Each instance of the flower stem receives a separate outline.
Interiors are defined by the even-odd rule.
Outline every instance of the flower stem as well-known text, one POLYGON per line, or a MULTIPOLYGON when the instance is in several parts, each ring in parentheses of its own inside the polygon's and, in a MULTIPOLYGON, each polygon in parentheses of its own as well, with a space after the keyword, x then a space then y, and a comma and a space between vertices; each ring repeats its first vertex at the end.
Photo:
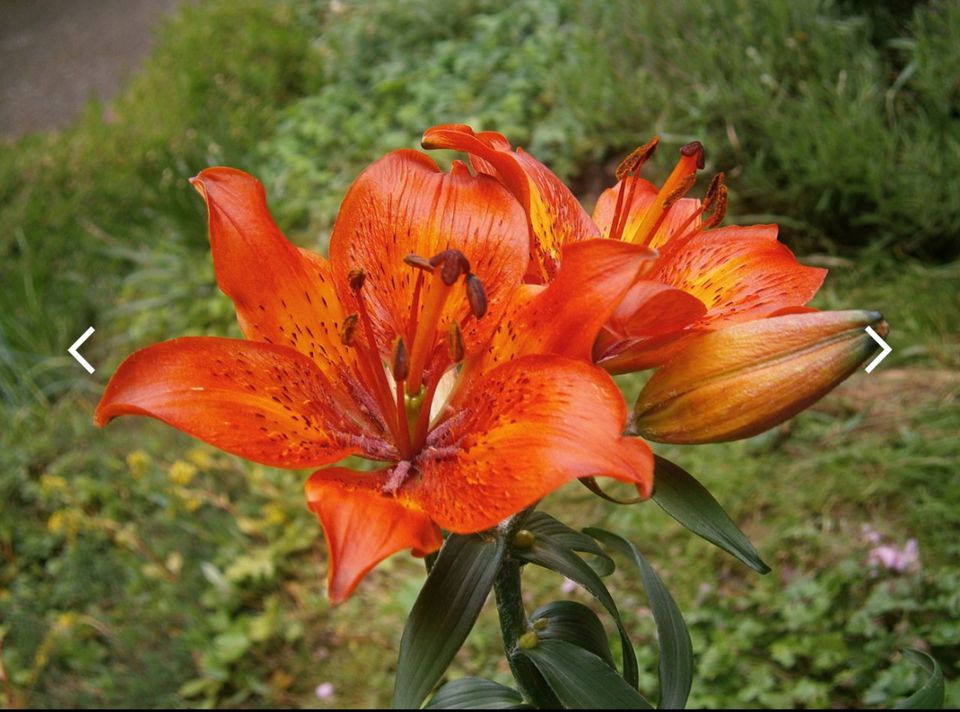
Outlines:
MULTIPOLYGON (((494 590, 505 654, 512 673, 522 694, 538 708, 560 708, 559 701, 529 659, 516 654, 519 639, 529 628, 522 598, 520 563, 511 556, 509 550, 500 566, 494 582, 494 590)), ((509 547, 516 533, 520 530, 529 513, 534 509, 531 507, 501 524, 498 528, 498 535, 506 539, 509 547)))

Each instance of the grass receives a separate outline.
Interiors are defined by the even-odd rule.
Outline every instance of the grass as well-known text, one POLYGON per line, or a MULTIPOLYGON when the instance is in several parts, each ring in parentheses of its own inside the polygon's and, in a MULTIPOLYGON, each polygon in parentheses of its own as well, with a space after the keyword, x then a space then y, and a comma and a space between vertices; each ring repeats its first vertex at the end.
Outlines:
MULTIPOLYGON (((326 555, 317 523, 302 504, 303 473, 270 470, 218 453, 153 422, 119 421, 103 432, 91 427, 92 407, 115 364, 136 346, 182 334, 237 334, 230 303, 216 288, 205 240, 202 204, 183 179, 210 163, 236 164, 263 176, 280 222, 300 244, 322 245, 344 189, 360 168, 383 151, 412 144, 429 123, 461 120, 504 131, 558 169, 589 200, 607 180, 611 162, 651 132, 661 132, 666 148, 699 136, 735 191, 733 217, 781 220, 789 244, 832 270, 816 307, 881 309, 890 323, 893 353, 874 374, 858 374, 815 408, 772 432, 740 443, 662 450, 702 480, 753 539, 774 572, 762 578, 683 530, 655 506, 614 507, 571 485, 542 506, 573 526, 604 525, 636 541, 665 578, 690 623, 699 664, 691 702, 700 706, 880 706, 909 693, 920 677, 895 651, 906 644, 932 649, 948 674, 948 704, 960 705, 957 555, 960 494, 954 475, 960 426, 960 263, 904 256, 956 255, 957 95, 954 88, 956 4, 921 3, 885 14, 854 3, 776 3, 759 8, 730 0, 657 7, 583 0, 510 4, 499 0, 450 0, 442 23, 423 0, 340 4, 214 0, 185 6, 164 32, 146 69, 108 113, 96 106, 64 133, 24 138, 0 158, 0 382, 4 423, 0 438, 0 649, 6 706, 178 706, 372 706, 388 704, 400 628, 422 582, 422 563, 399 555, 374 571, 352 600, 331 610, 322 591, 326 555), (893 545, 918 538, 921 569, 898 574, 870 566, 865 524, 893 545), (92 322, 99 328, 87 351, 99 372, 89 380, 60 352, 92 322), (313 688, 332 681, 335 697, 318 701, 313 688), (231 52, 208 52, 212 37, 231 52)), ((509 681, 492 610, 487 609, 450 671, 509 681)), ((635 633, 646 690, 655 685, 655 636, 638 582, 619 572, 612 583, 635 633)), ((563 595, 557 577, 533 570, 526 575, 529 609, 563 595)), ((641 380, 619 379, 630 399, 641 380)), ((667 170, 669 158, 657 157, 650 175, 667 170)))

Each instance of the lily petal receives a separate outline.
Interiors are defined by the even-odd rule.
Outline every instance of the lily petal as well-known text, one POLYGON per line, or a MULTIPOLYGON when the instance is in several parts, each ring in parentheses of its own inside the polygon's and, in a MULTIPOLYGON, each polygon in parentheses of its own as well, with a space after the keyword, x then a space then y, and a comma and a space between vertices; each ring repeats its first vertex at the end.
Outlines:
POLYGON ((324 530, 329 552, 328 595, 332 603, 340 603, 348 598, 365 575, 386 557, 405 549, 412 549, 415 556, 423 556, 439 549, 443 541, 441 533, 426 514, 411 507, 391 495, 381 493, 388 476, 386 470, 367 474, 341 468, 329 468, 313 473, 305 487, 309 507, 318 517, 324 530))
POLYGON ((712 327, 759 318, 789 307, 802 306, 814 296, 825 278, 827 270, 800 265, 789 248, 770 236, 777 226, 762 225, 747 227, 729 227, 704 232, 679 245, 667 244, 650 279, 681 289, 696 297, 709 309, 699 325, 712 327))
POLYGON ((532 355, 504 363, 477 380, 463 401, 461 415, 435 428, 432 441, 416 464, 421 477, 411 480, 404 489, 439 526, 459 534, 484 530, 539 500, 568 481, 587 476, 608 476, 636 485, 641 494, 648 495, 652 485, 652 453, 641 439, 622 436, 627 410, 618 388, 604 371, 588 363, 556 356, 532 355))
POLYGON ((556 278, 546 286, 526 285, 518 291, 486 350, 468 367, 482 371, 495 364, 528 354, 553 354, 589 361, 597 335, 629 290, 642 269, 656 258, 656 252, 623 242, 597 239, 564 245, 562 252, 562 263, 556 278))
POLYGON ((368 434, 335 399, 337 392, 314 362, 288 347, 250 341, 207 337, 184 337, 150 346, 131 355, 120 365, 108 384, 94 417, 100 427, 121 414, 148 415, 228 452, 268 465, 292 469, 328 464, 358 451, 383 458, 387 446, 368 434))
POLYGON ((241 328, 248 339, 289 346, 315 360, 334 382, 345 365, 354 363, 354 353, 340 342, 339 333, 345 314, 333 285, 329 265, 322 257, 297 248, 283 236, 269 212, 262 183, 250 175, 234 168, 216 167, 206 169, 191 181, 203 197, 208 207, 210 238, 215 269, 219 286, 234 301, 241 328))
MULTIPOLYGON (((482 319, 467 318, 471 311, 463 283, 456 283, 442 311, 437 333, 442 335, 450 320, 463 324, 463 339, 469 351, 485 341, 497 324, 510 294, 519 282, 526 267, 527 244, 525 219, 517 201, 495 180, 487 176, 473 176, 462 170, 444 174, 428 156, 414 150, 395 151, 369 166, 352 185, 343 202, 331 237, 331 260, 338 283, 346 284, 350 270, 362 269, 366 276, 363 289, 383 358, 388 358, 394 339, 405 334, 418 275, 423 274, 403 262, 410 252, 428 258, 450 248, 461 251, 469 260, 472 272, 480 279, 486 291, 487 313, 482 319)), ((427 280, 420 302, 421 308, 429 299, 429 290, 438 286, 435 280, 427 280)), ((345 303, 353 299, 351 294, 342 294, 345 303)))
POLYGON ((576 241, 600 237, 600 231, 566 185, 547 167, 522 149, 511 150, 510 143, 502 135, 491 132, 476 133, 467 125, 452 124, 433 127, 424 133, 422 143, 424 147, 452 149, 468 153, 476 170, 496 175, 524 206, 531 229, 531 262, 528 276, 536 283, 544 283, 553 279, 559 267, 560 251, 563 246, 576 241))

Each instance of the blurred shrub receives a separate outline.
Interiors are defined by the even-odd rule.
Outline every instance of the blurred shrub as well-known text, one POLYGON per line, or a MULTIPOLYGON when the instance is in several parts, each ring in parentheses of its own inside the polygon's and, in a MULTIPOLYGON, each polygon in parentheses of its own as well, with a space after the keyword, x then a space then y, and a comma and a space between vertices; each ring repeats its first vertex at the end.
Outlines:
POLYGON ((960 241, 960 133, 960 45, 960 4, 917 3, 914 11, 881 12, 816 0, 756 4, 733 0, 674 3, 602 2, 598 0, 447 0, 441 12, 427 0, 343 4, 316 38, 324 72, 315 93, 292 106, 263 150, 284 216, 292 223, 315 234, 328 228, 342 192, 357 170, 383 151, 412 143, 426 126, 440 122, 463 122, 504 132, 584 190, 597 191, 609 178, 605 160, 616 159, 655 132, 674 145, 699 137, 708 146, 709 169, 727 171, 734 194, 733 210, 746 218, 780 220, 788 238, 807 246, 836 249, 878 244, 929 257, 951 257, 960 241))

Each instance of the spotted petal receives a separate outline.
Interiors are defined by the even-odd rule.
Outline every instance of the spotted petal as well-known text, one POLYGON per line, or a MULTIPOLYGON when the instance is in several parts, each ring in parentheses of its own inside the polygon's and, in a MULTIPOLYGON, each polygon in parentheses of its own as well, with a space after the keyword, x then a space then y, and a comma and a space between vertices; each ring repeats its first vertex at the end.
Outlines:
POLYGON ((289 346, 315 360, 333 381, 354 362, 354 354, 342 344, 338 334, 345 314, 333 285, 329 265, 322 257, 297 248, 282 235, 269 212, 263 187, 253 176, 233 168, 215 167, 203 171, 191 181, 204 198, 208 209, 210 238, 215 269, 219 286, 234 302, 241 328, 248 339, 289 346))
POLYGON ((328 464, 358 451, 381 458, 390 454, 389 447, 370 430, 364 415, 357 412, 355 404, 331 384, 314 362, 291 348, 258 342, 208 337, 183 337, 151 346, 129 356, 112 376, 96 412, 96 423, 101 426, 122 414, 148 415, 228 452, 268 465, 293 469, 328 464))
MULTIPOLYGON (((363 291, 382 355, 387 358, 394 339, 406 334, 418 276, 424 274, 403 262, 411 252, 427 259, 449 248, 461 251, 469 261, 472 272, 480 279, 487 293, 487 314, 481 319, 468 319, 470 307, 462 280, 456 283, 441 313, 439 335, 451 319, 463 324, 463 337, 468 351, 475 348, 489 337, 526 267, 527 255, 526 224, 521 207, 505 188, 488 176, 472 176, 463 168, 444 174, 430 158, 416 151, 396 151, 375 162, 362 173, 347 192, 335 225, 330 245, 332 267, 339 285, 345 285, 352 269, 362 269, 366 275, 363 291)), ((430 291, 440 286, 429 278, 420 297, 421 308, 430 300, 430 291)), ((342 293, 344 301, 353 300, 352 294, 342 293)))
POLYGON ((567 482, 586 476, 608 476, 636 485, 643 495, 649 494, 652 483, 652 453, 642 440, 621 436, 628 413, 620 393, 610 377, 600 369, 585 362, 559 356, 526 356, 500 365, 476 381, 464 399, 460 413, 434 431, 437 435, 416 465, 421 475, 411 479, 403 491, 440 526, 453 532, 466 533, 484 530, 530 505, 567 482))

